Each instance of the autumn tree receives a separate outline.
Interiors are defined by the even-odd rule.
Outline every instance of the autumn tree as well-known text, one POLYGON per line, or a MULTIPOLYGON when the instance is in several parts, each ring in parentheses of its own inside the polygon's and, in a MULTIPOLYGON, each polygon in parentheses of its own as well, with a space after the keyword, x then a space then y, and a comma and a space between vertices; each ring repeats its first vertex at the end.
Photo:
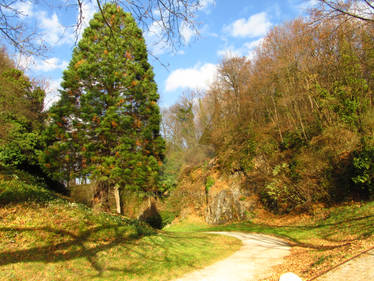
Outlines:
POLYGON ((96 185, 95 200, 106 208, 109 190, 130 190, 148 192, 157 191, 160 165, 163 158, 163 140, 159 134, 160 116, 157 101, 159 97, 152 68, 148 62, 145 42, 141 32, 130 13, 126 13, 116 4, 106 4, 101 12, 96 14, 84 32, 82 38, 74 51, 69 65, 63 76, 61 99, 50 111, 50 121, 49 134, 56 138, 45 154, 45 166, 64 179, 66 183, 77 177, 89 177, 96 185))

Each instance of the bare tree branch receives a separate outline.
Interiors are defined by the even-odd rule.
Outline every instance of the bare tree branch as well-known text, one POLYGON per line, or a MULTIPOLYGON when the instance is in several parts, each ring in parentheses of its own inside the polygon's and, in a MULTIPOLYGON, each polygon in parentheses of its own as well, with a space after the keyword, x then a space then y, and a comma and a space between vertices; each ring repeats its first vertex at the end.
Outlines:
MULTIPOLYGON (((180 28, 182 24, 186 24, 197 33, 197 27, 195 19, 197 13, 201 7, 200 0, 114 0, 115 3, 120 6, 126 11, 131 13, 144 32, 149 32, 154 24, 158 25, 162 31, 156 35, 158 40, 165 42, 170 46, 172 50, 176 50, 183 42, 180 28)), ((36 55, 40 55, 46 49, 40 39, 42 34, 30 30, 30 26, 26 26, 24 21, 22 12, 19 7, 18 3, 33 3, 28 0, 0 0, 0 39, 9 46, 12 46, 16 52, 36 55)), ((99 10, 108 0, 65 0, 63 5, 58 1, 44 0, 43 4, 48 5, 52 11, 57 11, 63 9, 71 10, 76 8, 77 14, 76 21, 66 28, 73 28, 76 36, 76 44, 79 38, 82 28, 87 21, 85 19, 89 16, 86 10, 86 6, 95 2, 99 10)))
POLYGON ((374 1, 364 0, 349 0, 345 1, 339 0, 318 0, 323 6, 327 7, 330 13, 335 14, 345 15, 354 18, 370 23, 374 23, 374 1))

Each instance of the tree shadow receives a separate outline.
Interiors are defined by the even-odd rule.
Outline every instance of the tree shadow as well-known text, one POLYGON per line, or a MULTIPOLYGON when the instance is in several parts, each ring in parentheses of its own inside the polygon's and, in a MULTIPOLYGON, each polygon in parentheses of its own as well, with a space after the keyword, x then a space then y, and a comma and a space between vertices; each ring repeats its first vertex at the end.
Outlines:
POLYGON ((166 264, 170 261, 174 262, 172 266, 181 267, 189 266, 193 268, 197 268, 193 258, 175 250, 176 249, 187 246, 193 243, 204 246, 204 243, 208 243, 209 239, 204 240, 201 235, 190 235, 185 239, 180 235, 170 235, 166 233, 162 233, 162 237, 156 234, 147 236, 137 233, 124 237, 124 232, 119 229, 122 225, 107 225, 91 228, 78 234, 65 230, 48 227, 4 227, 0 228, 0 232, 7 233, 12 232, 18 235, 26 232, 35 233, 41 233, 46 232, 54 234, 65 240, 61 242, 24 249, 0 251, 0 267, 12 264, 36 262, 51 263, 68 261, 81 258, 85 258, 95 273, 95 277, 102 277, 104 272, 120 272, 124 274, 137 274, 142 275, 148 271, 147 267, 151 263, 154 268, 160 267, 160 264, 166 264), (134 257, 127 266, 123 263, 115 263, 109 264, 98 254, 104 251, 108 251, 120 245, 121 251, 120 255, 125 258, 130 255, 134 257), (100 232, 107 230, 115 232, 109 241, 105 240, 95 240, 91 238, 100 232), (156 250, 160 254, 154 254, 156 250))

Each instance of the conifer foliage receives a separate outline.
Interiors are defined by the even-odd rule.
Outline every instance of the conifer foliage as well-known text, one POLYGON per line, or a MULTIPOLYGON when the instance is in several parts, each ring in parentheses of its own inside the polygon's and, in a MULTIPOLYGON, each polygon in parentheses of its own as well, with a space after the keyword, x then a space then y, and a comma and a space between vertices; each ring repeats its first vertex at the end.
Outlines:
POLYGON ((97 186, 96 198, 103 204, 107 199, 108 191, 113 188, 147 191, 156 191, 160 167, 163 156, 164 143, 159 133, 160 115, 157 101, 159 97, 152 67, 148 63, 145 41, 131 14, 125 12, 115 4, 106 4, 100 13, 95 14, 74 51, 69 65, 63 76, 61 99, 50 111, 50 124, 48 132, 55 139, 44 155, 45 167, 53 171, 55 175, 67 183, 73 179, 89 177, 97 186))

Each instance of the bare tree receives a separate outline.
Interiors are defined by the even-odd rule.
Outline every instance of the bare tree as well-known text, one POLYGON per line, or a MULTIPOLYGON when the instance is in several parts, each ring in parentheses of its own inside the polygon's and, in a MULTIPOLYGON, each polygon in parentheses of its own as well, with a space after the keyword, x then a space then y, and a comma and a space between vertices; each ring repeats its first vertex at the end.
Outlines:
MULTIPOLYGON (((157 32, 158 40, 167 42, 170 47, 174 49, 178 47, 183 42, 181 34, 181 28, 188 28, 197 31, 195 20, 196 13, 204 4, 199 0, 115 0, 114 2, 128 12, 131 12, 140 27, 146 32, 155 28, 161 32, 157 32)), ((33 54, 39 54, 46 49, 45 44, 41 43, 40 35, 36 30, 32 30, 30 26, 26 26, 23 20, 25 15, 21 8, 21 3, 25 5, 32 2, 25 0, 0 0, 0 36, 2 41, 13 47, 17 52, 33 54)), ((46 0, 44 1, 39 1, 49 5, 51 9, 57 10, 64 8, 77 10, 78 14, 76 21, 69 26, 74 28, 77 38, 86 16, 84 5, 95 3, 99 10, 109 0, 66 0, 62 6, 58 2, 46 0)), ((110 25, 108 20, 107 24, 110 25)))
POLYGON ((19 0, 21 1, 11 0, 0 0, 0 36, 3 42, 6 42, 10 45, 16 50, 21 53, 36 54, 40 54, 41 51, 45 49, 45 45, 42 43, 35 43, 38 36, 37 32, 25 26, 22 20, 26 15, 24 11, 21 9, 19 4, 24 4, 28 1, 19 0))
POLYGON ((374 23, 374 1, 366 0, 319 0, 323 7, 327 8, 326 10, 329 14, 331 16, 345 15, 354 18, 367 22, 374 23))

